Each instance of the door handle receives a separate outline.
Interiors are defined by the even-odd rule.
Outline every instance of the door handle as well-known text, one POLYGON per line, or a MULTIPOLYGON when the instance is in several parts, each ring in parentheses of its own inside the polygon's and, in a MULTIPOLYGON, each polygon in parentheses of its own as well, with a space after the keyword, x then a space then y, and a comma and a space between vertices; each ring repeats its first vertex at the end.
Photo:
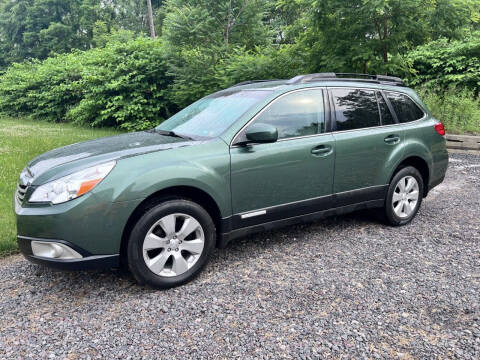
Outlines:
POLYGON ((316 156, 326 156, 332 153, 332 147, 329 145, 319 145, 313 148, 312 147, 311 153, 316 156))
POLYGON ((388 144, 398 144, 400 141, 400 136, 395 134, 391 134, 384 138, 384 142, 388 144))

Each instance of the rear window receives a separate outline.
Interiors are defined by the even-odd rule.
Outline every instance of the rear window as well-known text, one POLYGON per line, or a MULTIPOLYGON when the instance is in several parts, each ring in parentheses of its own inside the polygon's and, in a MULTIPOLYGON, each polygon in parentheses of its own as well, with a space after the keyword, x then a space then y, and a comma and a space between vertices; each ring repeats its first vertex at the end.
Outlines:
POLYGON ((387 97, 391 103, 396 114, 398 118, 399 122, 404 123, 414 121, 420 119, 424 116, 424 112, 407 96, 403 94, 390 92, 386 92, 387 97))
POLYGON ((356 129, 372 127, 380 125, 380 120, 378 106, 375 91, 362 89, 332 89, 331 91, 334 101, 336 121, 336 130, 339 131, 356 129))

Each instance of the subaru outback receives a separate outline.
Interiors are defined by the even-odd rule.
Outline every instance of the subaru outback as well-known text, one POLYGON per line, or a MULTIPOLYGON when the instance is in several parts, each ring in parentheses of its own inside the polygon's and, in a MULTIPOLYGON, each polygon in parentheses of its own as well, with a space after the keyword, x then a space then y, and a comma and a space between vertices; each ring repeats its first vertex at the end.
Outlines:
POLYGON ((233 239, 255 232, 363 209, 378 208, 388 223, 394 226, 407 224, 414 218, 428 192, 443 181, 448 163, 443 124, 435 119, 417 95, 398 78, 378 75, 320 73, 299 76, 286 80, 244 82, 200 99, 151 130, 104 138, 71 145, 48 152, 31 161, 21 173, 14 199, 20 250, 28 260, 61 269, 81 269, 127 267, 138 282, 158 288, 177 286, 190 280, 202 270, 215 246, 223 248, 233 239))

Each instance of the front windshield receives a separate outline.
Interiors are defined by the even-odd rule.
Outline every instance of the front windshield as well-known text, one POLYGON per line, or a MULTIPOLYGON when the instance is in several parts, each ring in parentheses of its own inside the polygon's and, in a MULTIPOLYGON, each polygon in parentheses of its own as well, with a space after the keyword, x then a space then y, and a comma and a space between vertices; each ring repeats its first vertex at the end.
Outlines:
POLYGON ((177 134, 194 137, 209 138, 215 137, 219 135, 223 132, 253 106, 271 94, 271 91, 265 90, 227 90, 210 95, 197 101, 168 119, 158 126, 155 130, 172 131, 177 134))

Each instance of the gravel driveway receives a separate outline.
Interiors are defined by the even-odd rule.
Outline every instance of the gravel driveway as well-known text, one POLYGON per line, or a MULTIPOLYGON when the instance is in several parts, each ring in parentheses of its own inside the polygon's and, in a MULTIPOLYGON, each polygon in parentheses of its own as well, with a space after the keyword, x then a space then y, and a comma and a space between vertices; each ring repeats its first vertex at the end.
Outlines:
POLYGON ((60 273, 29 264, 19 255, 0 260, 0 358, 223 358, 227 357, 246 358, 447 358, 478 359, 480 355, 480 156, 453 154, 446 181, 432 192, 424 203, 417 218, 408 226, 393 228, 381 224, 369 213, 358 213, 249 237, 232 244, 228 249, 216 251, 209 266, 193 283, 167 291, 154 291, 135 285, 130 277, 113 272, 60 273))

